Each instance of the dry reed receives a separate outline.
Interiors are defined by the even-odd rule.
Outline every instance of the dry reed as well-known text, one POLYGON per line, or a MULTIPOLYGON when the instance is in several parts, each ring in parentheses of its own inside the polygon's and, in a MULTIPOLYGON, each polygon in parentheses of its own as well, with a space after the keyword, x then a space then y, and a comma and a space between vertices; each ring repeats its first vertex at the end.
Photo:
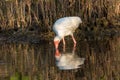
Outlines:
POLYGON ((55 20, 61 17, 68 16, 80 16, 84 22, 85 23, 93 23, 93 26, 96 21, 97 20, 103 18, 103 17, 110 22, 113 23, 113 22, 118 23, 118 20, 120 16, 120 0, 87 0, 89 1, 83 0, 53 0, 55 1, 49 0, 0 0, 0 25, 1 29, 9 29, 20 28, 24 29, 27 27, 33 26, 37 24, 40 29, 51 30, 52 25, 55 20))

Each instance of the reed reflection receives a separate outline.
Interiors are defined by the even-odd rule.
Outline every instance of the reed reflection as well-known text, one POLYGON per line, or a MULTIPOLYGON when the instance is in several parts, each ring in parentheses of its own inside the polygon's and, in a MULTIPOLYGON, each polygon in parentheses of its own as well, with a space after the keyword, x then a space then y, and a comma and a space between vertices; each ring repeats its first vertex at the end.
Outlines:
POLYGON ((85 59, 86 58, 80 58, 75 52, 76 48, 74 46, 71 52, 67 52, 65 49, 65 47, 63 47, 63 52, 60 52, 59 49, 56 49, 55 53, 56 65, 60 70, 67 70, 80 68, 82 64, 83 66, 85 59))

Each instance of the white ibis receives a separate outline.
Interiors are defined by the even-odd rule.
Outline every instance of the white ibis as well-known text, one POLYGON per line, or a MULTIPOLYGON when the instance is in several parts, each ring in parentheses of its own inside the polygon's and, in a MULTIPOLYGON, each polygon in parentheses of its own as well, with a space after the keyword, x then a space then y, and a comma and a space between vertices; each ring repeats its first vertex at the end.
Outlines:
POLYGON ((82 21, 80 17, 75 16, 73 17, 64 17, 59 19, 54 23, 53 27, 53 31, 54 31, 56 35, 54 39, 54 44, 56 49, 57 49, 61 40, 63 40, 63 44, 65 45, 65 42, 64 37, 70 35, 71 35, 72 39, 73 39, 74 45, 76 45, 76 41, 73 34, 77 28, 78 28, 80 23, 82 23, 82 21))

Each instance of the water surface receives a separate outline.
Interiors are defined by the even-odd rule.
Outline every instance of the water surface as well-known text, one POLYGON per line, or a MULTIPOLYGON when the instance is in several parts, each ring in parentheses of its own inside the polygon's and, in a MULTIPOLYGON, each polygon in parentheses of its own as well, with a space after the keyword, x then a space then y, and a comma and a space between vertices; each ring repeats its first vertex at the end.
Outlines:
POLYGON ((58 61, 56 58, 56 51, 52 42, 52 41, 45 43, 47 42, 43 42, 38 44, 18 43, 0 43, 0 80, 120 80, 120 38, 116 38, 118 39, 101 40, 97 41, 98 40, 86 41, 78 41, 77 45, 75 49, 75 51, 73 48, 73 44, 70 40, 66 45, 65 51, 63 48, 61 43, 58 50, 61 55, 72 55, 74 51, 74 53, 74 55, 77 57, 72 58, 72 59, 71 63, 73 60, 75 64, 79 63, 78 67, 74 69, 71 68, 67 69, 60 68, 57 63, 58 61), (84 57, 84 61, 80 65, 79 60, 83 59, 84 57))

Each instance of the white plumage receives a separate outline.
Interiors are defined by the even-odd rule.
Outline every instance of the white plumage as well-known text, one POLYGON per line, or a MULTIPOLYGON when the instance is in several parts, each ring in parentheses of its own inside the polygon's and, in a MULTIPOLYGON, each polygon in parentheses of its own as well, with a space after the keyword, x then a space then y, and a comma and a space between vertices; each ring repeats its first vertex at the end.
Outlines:
POLYGON ((82 21, 80 17, 74 16, 76 17, 64 17, 59 19, 54 23, 53 27, 53 31, 54 31, 56 35, 54 39, 55 47, 58 48, 59 43, 61 39, 63 39, 63 43, 65 46, 65 42, 64 37, 70 35, 71 35, 73 40, 74 44, 76 44, 76 41, 73 35, 73 34, 77 28, 78 28, 80 23, 82 23, 82 21))

